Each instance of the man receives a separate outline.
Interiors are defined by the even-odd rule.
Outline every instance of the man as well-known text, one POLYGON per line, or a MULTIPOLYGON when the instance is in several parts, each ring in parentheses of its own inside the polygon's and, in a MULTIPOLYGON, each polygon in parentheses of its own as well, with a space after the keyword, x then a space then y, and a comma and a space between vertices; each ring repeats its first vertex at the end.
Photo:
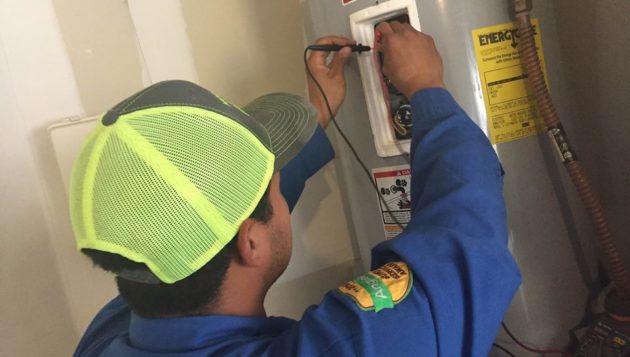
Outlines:
MULTIPOLYGON (((506 247, 507 229, 502 191, 502 169, 486 137, 457 105, 443 84, 441 59, 431 38, 406 25, 395 22, 380 24, 385 75, 411 100, 414 124, 411 152, 412 220, 402 234, 373 248, 372 271, 328 293, 318 306, 307 309, 300 321, 266 316, 263 306, 265 292, 286 267, 291 252, 290 208, 294 205, 306 179, 332 158, 332 150, 322 131, 329 120, 321 98, 310 83, 311 100, 318 112, 312 112, 295 96, 263 97, 240 110, 194 85, 183 82, 168 82, 150 87, 113 108, 103 117, 102 124, 88 140, 73 169, 72 214, 79 247, 101 267, 116 273, 120 295, 99 312, 77 348, 76 355, 85 356, 324 356, 486 356, 504 313, 520 280, 518 270, 506 247), (320 127, 310 128, 308 118, 318 116, 320 127)), ((350 52, 345 48, 326 66, 324 53, 313 54, 308 63, 337 110, 344 97, 343 65, 350 52)), ((351 44, 349 40, 330 36, 319 43, 351 44)))

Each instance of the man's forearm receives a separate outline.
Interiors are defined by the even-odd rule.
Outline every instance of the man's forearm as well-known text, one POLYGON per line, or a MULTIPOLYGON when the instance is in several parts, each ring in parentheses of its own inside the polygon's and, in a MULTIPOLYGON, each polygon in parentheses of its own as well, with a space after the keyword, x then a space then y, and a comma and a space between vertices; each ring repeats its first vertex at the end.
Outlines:
POLYGON ((281 191, 285 198, 291 212, 294 208, 305 186, 306 181, 318 171, 326 164, 334 158, 334 151, 323 129, 319 125, 315 132, 309 141, 301 151, 288 163, 281 169, 280 173, 281 177, 280 186, 281 191))

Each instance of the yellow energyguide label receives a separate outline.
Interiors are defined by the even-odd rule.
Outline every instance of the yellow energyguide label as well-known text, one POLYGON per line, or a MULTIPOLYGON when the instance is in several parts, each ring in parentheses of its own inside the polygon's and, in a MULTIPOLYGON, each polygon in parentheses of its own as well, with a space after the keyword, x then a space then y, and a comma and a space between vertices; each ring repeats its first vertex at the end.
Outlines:
POLYGON ((353 280, 338 288, 338 291, 354 300, 357 305, 363 310, 374 310, 377 312, 383 309, 392 308, 406 297, 409 293, 413 284, 413 276, 407 264, 403 262, 390 262, 375 270, 353 280))
MULTIPOLYGON (((522 66, 518 47, 519 39, 515 23, 508 23, 474 30, 472 34, 481 86, 487 115, 489 136, 492 144, 504 143, 537 134, 543 130, 542 120, 536 107, 533 95, 526 84, 527 76, 522 66)), ((546 78, 546 70, 539 21, 533 18, 532 22, 536 33, 535 39, 541 64, 546 78)))

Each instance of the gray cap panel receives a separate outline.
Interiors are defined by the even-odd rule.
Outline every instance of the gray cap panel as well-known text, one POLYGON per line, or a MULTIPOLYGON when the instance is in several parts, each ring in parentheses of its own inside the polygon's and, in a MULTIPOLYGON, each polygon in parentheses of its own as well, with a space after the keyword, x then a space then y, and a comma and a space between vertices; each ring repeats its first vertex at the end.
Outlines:
POLYGON ((298 153, 310 139, 318 126, 317 113, 313 106, 305 99, 296 95, 284 93, 273 93, 258 98, 242 108, 265 127, 271 139, 271 148, 276 156, 275 170, 279 170, 298 153))
POLYGON ((103 125, 111 125, 115 123, 119 116, 139 110, 164 106, 189 106, 202 108, 219 113, 232 119, 249 129, 265 146, 271 150, 271 144, 269 136, 264 128, 255 120, 242 111, 219 98, 204 88, 193 83, 181 80, 171 80, 157 83, 147 88, 128 98, 115 106, 105 114, 102 120, 103 125))

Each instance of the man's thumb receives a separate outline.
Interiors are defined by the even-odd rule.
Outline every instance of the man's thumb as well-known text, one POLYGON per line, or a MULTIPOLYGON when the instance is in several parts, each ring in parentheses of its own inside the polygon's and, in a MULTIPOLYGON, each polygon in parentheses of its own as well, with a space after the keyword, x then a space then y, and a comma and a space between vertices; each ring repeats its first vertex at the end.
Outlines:
POLYGON ((330 75, 334 77, 338 75, 343 74, 344 68, 345 62, 346 64, 348 58, 350 57, 351 51, 350 47, 345 47, 338 51, 335 55, 332 60, 330 64, 330 75))

